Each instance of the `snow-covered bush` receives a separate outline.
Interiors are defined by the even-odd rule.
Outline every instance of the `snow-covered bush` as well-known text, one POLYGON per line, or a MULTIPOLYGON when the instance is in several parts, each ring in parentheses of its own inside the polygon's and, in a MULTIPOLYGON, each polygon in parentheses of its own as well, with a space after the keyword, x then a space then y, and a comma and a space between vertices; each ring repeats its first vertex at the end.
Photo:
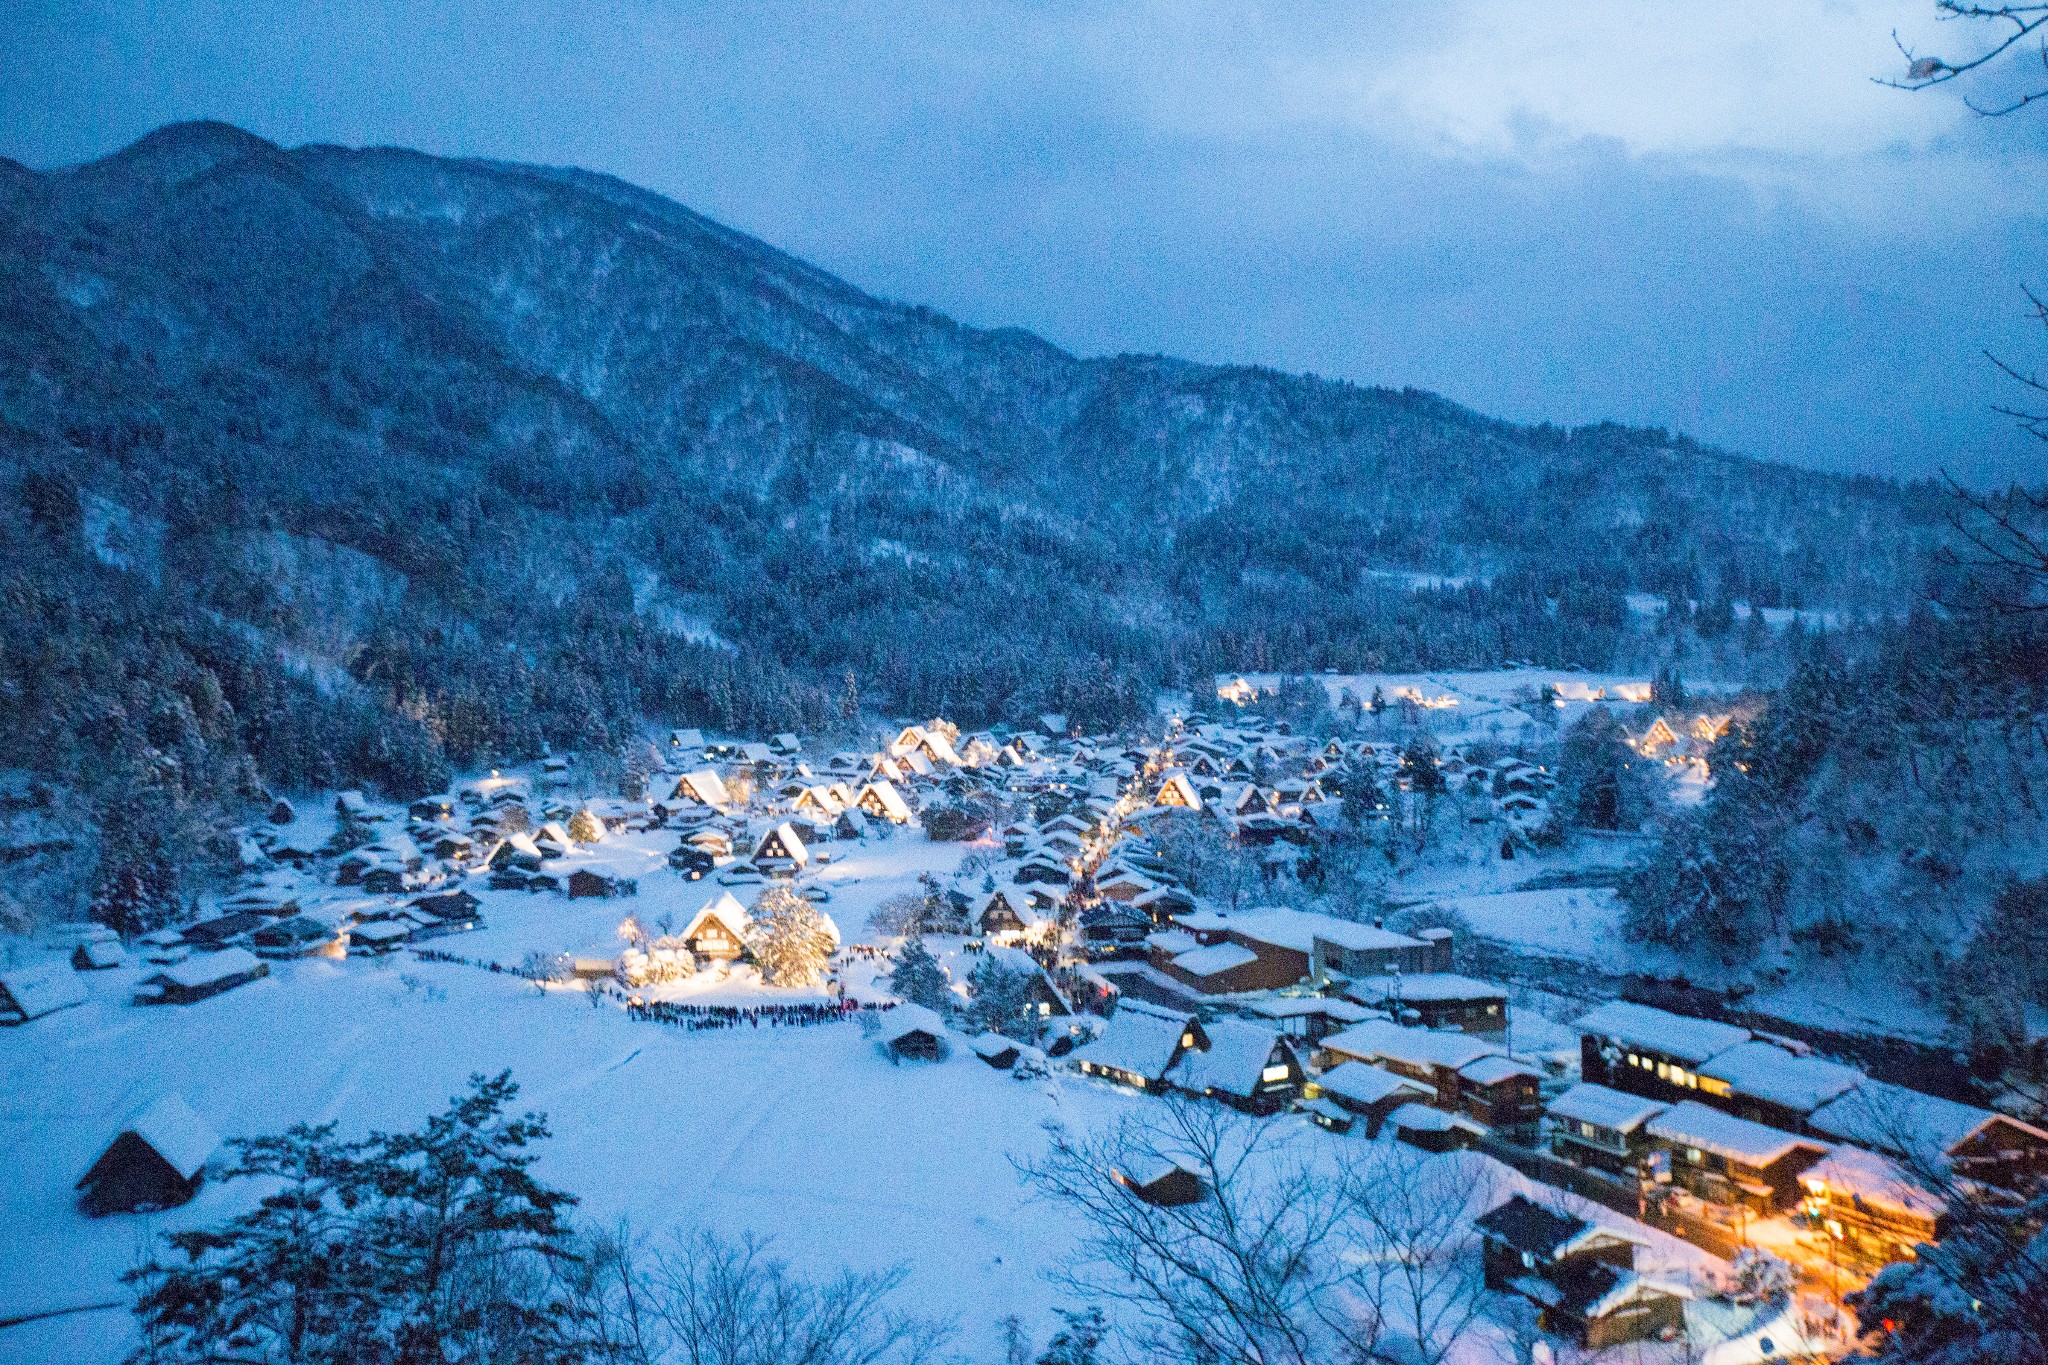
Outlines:
POLYGON ((630 988, 650 986, 686 979, 694 974, 697 968, 695 956, 680 940, 664 937, 655 940, 645 947, 630 947, 622 954, 615 968, 615 974, 622 984, 630 988))

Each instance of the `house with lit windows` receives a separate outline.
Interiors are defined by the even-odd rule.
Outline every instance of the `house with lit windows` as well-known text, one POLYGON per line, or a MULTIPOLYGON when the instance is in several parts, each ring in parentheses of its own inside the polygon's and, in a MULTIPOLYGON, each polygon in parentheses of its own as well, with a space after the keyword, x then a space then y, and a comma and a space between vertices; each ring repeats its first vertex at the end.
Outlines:
POLYGON ((1550 1147, 1555 1154, 1568 1162, 1629 1180, 1638 1179, 1652 1147, 1645 1124, 1668 1108, 1667 1103, 1584 1081, 1567 1090, 1544 1107, 1550 1122, 1550 1147))
POLYGON ((1584 1016, 1575 1024, 1581 1035, 1582 1079, 1619 1090, 1672 1103, 1704 1096, 1722 1100, 1733 1092, 1729 1082, 1700 1074, 1702 1064, 1753 1038, 1749 1030, 1716 1021, 1687 1017, 1628 1001, 1610 1001, 1584 1016))
POLYGON ((1766 1217, 1794 1206, 1803 1195, 1798 1178, 1829 1152, 1825 1143, 1746 1120, 1689 1098, 1672 1106, 1646 1123, 1646 1132, 1657 1149, 1668 1152, 1672 1182, 1707 1202, 1747 1210, 1766 1217))
POLYGON ((1159 1009, 1137 1001, 1122 1001, 1100 1037, 1069 1054, 1078 1072, 1148 1092, 1162 1092, 1171 1088, 1168 1075, 1188 1051, 1207 1051, 1210 1045, 1207 1031, 1196 1016, 1159 1009))

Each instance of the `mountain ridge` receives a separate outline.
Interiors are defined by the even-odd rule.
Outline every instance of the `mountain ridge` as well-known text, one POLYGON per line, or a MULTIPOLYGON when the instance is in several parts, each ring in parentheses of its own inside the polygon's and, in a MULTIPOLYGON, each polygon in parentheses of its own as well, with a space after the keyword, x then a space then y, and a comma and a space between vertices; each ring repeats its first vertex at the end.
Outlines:
POLYGON ((0 748, 0 760, 100 794, 102 816, 184 745, 170 808, 207 810, 267 783, 429 787, 447 770, 555 746, 618 751, 649 721, 763 730, 823 728, 870 707, 981 722, 1054 710, 1109 725, 1216 671, 1481 667, 1509 658, 1597 668, 1665 664, 1740 676, 1783 668, 1783 645, 1735 623, 1732 602, 1891 617, 1926 583, 1941 506, 1932 489, 1772 465, 1650 429, 1513 425, 1425 392, 1137 354, 1080 358, 1021 328, 971 328, 929 308, 884 299, 662 196, 595 172, 316 144, 288 150, 225 124, 183 124, 80 167, 0 174, 0 484, 19 493, 0 514, 6 610, 0 680, 29 723, 0 748), (355 555, 404 586, 359 602, 355 555), (1383 569, 1456 581, 1409 592, 1383 569), (1659 619, 1630 605, 1648 596, 1679 604, 1659 619))

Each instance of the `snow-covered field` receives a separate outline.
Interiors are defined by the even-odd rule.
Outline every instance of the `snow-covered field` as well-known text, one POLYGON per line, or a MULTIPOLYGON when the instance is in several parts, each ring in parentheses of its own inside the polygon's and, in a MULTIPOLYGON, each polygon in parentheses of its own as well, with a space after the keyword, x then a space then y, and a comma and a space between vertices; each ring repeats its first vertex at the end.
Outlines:
MULTIPOLYGON (((765 1235, 806 1269, 906 1267, 905 1304, 954 1319, 969 1358, 996 1358, 1000 1319, 1016 1312, 1036 1342, 1050 1336, 1061 1297, 1045 1273, 1072 1255, 1079 1230, 1064 1210, 1035 1198, 1013 1164, 1043 1152, 1049 1120, 1086 1129, 1158 1102, 1067 1073, 1025 1082, 985 1066, 964 1046, 939 1065, 891 1065, 856 1023, 687 1032, 635 1020, 573 984, 543 988, 510 974, 396 954, 391 958, 273 962, 271 976, 194 1006, 141 1008, 128 1003, 138 967, 83 974, 91 1000, 0 1036, 0 1146, 13 1158, 0 1168, 0 1318, 123 1299, 121 1279, 159 1232, 222 1221, 248 1194, 214 1181, 190 1205, 161 1214, 89 1219, 76 1209, 74 1183, 129 1114, 167 1093, 179 1095, 226 1137, 332 1121, 348 1132, 413 1126, 475 1074, 510 1069, 554 1129, 540 1167, 543 1178, 580 1196, 584 1220, 654 1236, 701 1227, 765 1235)), ((480 890, 486 927, 425 945, 471 959, 517 965, 529 953, 616 951, 622 918, 683 920, 725 887, 678 877, 662 863, 663 835, 620 835, 571 856, 573 864, 640 878, 640 895, 617 901, 480 890)), ((915 831, 841 846, 815 875, 848 942, 861 940, 874 907, 927 872, 948 873, 976 846, 931 844, 915 831)), ((0 1331, 0 1362, 115 1362, 133 1343, 125 1308, 48 1319, 0 1331)), ((738 1005, 815 997, 762 988, 751 970, 703 973, 679 987, 679 998, 738 1005)), ((1643 1264, 1694 1277, 1712 1264, 1702 1252, 1644 1228, 1653 1245, 1643 1264)), ((1468 1162, 1504 1196, 1524 1182, 1483 1157, 1404 1158, 1468 1162)), ((302 895, 306 910, 334 912, 362 896, 331 888, 302 895)), ((1303 1143, 1348 1142, 1282 1116, 1303 1143)))
MULTIPOLYGON (((114 1299, 151 1233, 218 1221, 238 1206, 242 1190, 211 1183, 191 1205, 160 1215, 89 1220, 75 1210, 72 1183, 135 1104, 174 1090, 228 1135, 276 1131, 297 1122, 338 1122, 345 1131, 410 1126, 473 1073, 512 1068, 527 1104, 548 1114, 554 1134, 539 1169, 545 1179, 580 1194, 584 1219, 654 1235, 694 1226, 762 1234, 811 1269, 907 1267, 906 1301, 958 1320, 961 1346, 976 1358, 995 1358, 999 1319, 1015 1311, 1042 1342, 1061 1298, 1044 1273, 1072 1252, 1078 1230, 1061 1209, 1034 1198, 1011 1163, 1043 1151, 1047 1120, 1088 1128, 1153 1101, 1070 1075, 1023 1082, 985 1066, 963 1047, 939 1065, 890 1065, 855 1024, 688 1033, 631 1021, 617 1009, 472 968, 389 959, 374 963, 313 960, 285 964, 269 978, 192 1007, 132 1008, 114 972, 94 977, 94 1000, 10 1035, 0 1059, 0 1143, 13 1157, 0 1172, 0 1316, 114 1299)), ((125 1311, 63 1317, 0 1332, 0 1362, 115 1361, 131 1343, 125 1311)), ((1713 1264, 1701 1251, 1642 1228, 1651 1241, 1643 1266, 1690 1276, 1713 1264)), ((1463 1154, 1427 1160, 1467 1161, 1504 1196, 1524 1183, 1486 1159, 1463 1154)), ((1286 1116, 1305 1142, 1347 1143, 1286 1116)))
MULTIPOLYGON (((1483 671, 1310 675, 1325 688, 1333 707, 1341 704, 1347 694, 1365 704, 1377 689, 1392 707, 1404 700, 1415 703, 1419 723, 1442 741, 1492 740, 1508 744, 1554 733, 1536 704, 1546 686, 1553 690, 1556 730, 1560 730, 1595 704, 1632 705, 1649 701, 1651 681, 1642 675, 1598 674, 1544 668, 1512 668, 1483 671)), ((1263 693, 1277 688, 1284 675, 1252 673, 1217 676, 1219 688, 1239 679, 1263 693)), ((1686 679, 1688 690, 1712 694, 1719 685, 1686 679)))
MULTIPOLYGON (((1074 1239, 1058 1210, 1029 1200, 1009 1157, 1039 1151, 1047 1118, 1086 1122, 1138 1101, 1089 1082, 1019 1082, 960 1049, 942 1065, 892 1067, 853 1024, 690 1033, 630 1020, 617 1007, 593 1008, 579 994, 450 964, 310 960, 282 965, 271 977, 196 1006, 137 1009, 104 973, 90 1002, 10 1035, 0 1059, 0 1145, 12 1155, 0 1177, 0 1316, 113 1299, 149 1232, 218 1221, 244 1197, 239 1189, 210 1184, 192 1204, 162 1215, 88 1219, 75 1210, 72 1185, 129 1112, 159 1093, 177 1092, 228 1136, 277 1131, 294 1123, 338 1121, 345 1130, 411 1126, 476 1073, 510 1068, 555 1130, 541 1166, 543 1177, 582 1196, 584 1218, 653 1233, 695 1225, 772 1235, 783 1251, 816 1268, 909 1266, 909 1296, 931 1310, 959 1314, 967 1340, 979 1346, 1003 1314, 1020 1311, 1043 1338, 1054 1299, 1040 1272, 1074 1239)), ((0 1361, 115 1360, 126 1344, 127 1315, 109 1311, 0 1332, 0 1361)))

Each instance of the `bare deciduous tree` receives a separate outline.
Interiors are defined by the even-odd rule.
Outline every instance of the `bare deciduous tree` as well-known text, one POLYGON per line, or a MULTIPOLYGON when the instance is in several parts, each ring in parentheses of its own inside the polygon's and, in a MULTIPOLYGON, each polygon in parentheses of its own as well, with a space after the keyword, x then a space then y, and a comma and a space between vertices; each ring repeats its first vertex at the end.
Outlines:
POLYGON ((1055 1128, 1049 1154, 1023 1168, 1043 1194, 1077 1211, 1085 1228, 1081 1257, 1059 1275, 1078 1296, 1119 1305, 1135 1356, 1233 1365, 1308 1365, 1334 1361, 1435 1365, 1473 1327, 1484 1299, 1468 1221, 1484 1201, 1469 1168, 1389 1145, 1316 1143, 1301 1129, 1256 1123, 1207 1102, 1171 1100, 1085 1139, 1055 1128), (1204 1196, 1196 1202, 1160 1206, 1137 1197, 1132 1188, 1173 1164, 1198 1177, 1204 1196))
MULTIPOLYGON (((2037 37, 2048 24, 2048 3, 1981 4, 1963 0, 1936 0, 1936 7, 1943 18, 1973 25, 1973 32, 1990 31, 1972 45, 1974 54, 1953 62, 1937 56, 1916 54, 1901 41, 1898 45, 1909 64, 1904 78, 1880 78, 1880 83, 1907 90, 1919 90, 1953 81, 1980 71, 2032 41, 2037 46, 2044 70, 2048 72, 2048 46, 2037 37)), ((1965 100, 1974 111, 1989 116, 2006 115, 2048 95, 2048 77, 2039 86, 1987 106, 1970 99, 1965 100)))
POLYGON ((952 1334, 949 1324, 900 1312, 891 1303, 904 1278, 901 1268, 877 1274, 843 1273, 828 1281, 809 1281, 771 1253, 767 1243, 748 1237, 728 1241, 708 1232, 681 1235, 652 1248, 623 1232, 599 1239, 584 1259, 576 1297, 596 1341, 589 1358, 611 1365, 923 1365, 936 1360, 952 1334))

